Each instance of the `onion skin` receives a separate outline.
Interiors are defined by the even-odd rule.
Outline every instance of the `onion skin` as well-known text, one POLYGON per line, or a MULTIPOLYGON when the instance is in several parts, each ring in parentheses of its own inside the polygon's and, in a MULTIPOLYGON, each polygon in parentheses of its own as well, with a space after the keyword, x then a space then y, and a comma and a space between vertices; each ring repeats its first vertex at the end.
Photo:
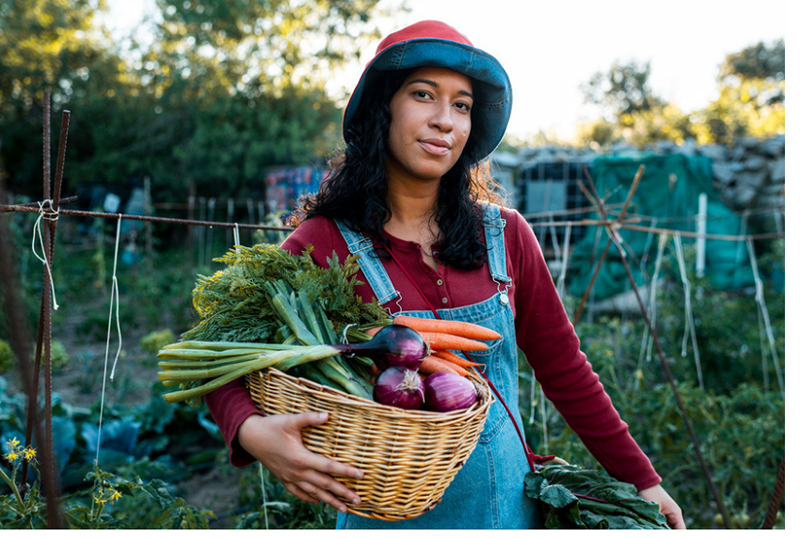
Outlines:
POLYGON ((422 379, 416 371, 400 366, 394 366, 386 369, 379 375, 374 385, 373 394, 375 401, 382 404, 409 410, 422 408, 425 397, 425 386, 422 379))
POLYGON ((371 358, 381 371, 394 366, 402 366, 414 370, 418 369, 424 358, 428 355, 430 350, 428 344, 417 331, 401 325, 387 325, 378 331, 370 341, 346 346, 331 346, 346 354, 350 353, 371 358))
POLYGON ((446 412, 469 408, 477 401, 477 391, 472 381, 457 374, 446 372, 437 372, 428 376, 425 380, 425 409, 440 412, 446 412))

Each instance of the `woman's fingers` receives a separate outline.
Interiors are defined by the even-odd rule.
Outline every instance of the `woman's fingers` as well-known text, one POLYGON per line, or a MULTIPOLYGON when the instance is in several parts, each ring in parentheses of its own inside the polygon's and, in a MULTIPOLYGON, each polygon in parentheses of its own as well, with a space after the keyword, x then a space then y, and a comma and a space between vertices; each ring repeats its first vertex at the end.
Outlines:
MULTIPOLYGON (((309 451, 307 455, 308 459, 307 463, 311 467, 325 474, 344 476, 355 479, 360 479, 364 477, 362 471, 350 465, 345 464, 329 458, 315 454, 309 451)), ((310 426, 319 425, 327 421, 328 417, 327 413, 323 412, 308 412, 296 415, 291 415, 290 423, 292 427, 297 428, 298 433, 303 428, 310 426)))
POLYGON ((354 504, 359 504, 360 500, 358 496, 335 478, 335 476, 344 476, 356 479, 362 478, 363 474, 359 469, 314 453, 305 448, 302 442, 301 430, 306 427, 324 423, 328 417, 326 413, 308 412, 296 415, 264 416, 253 416, 247 419, 240 428, 238 438, 243 447, 262 463, 287 489, 291 493, 302 500, 315 503, 321 501, 329 504, 340 511, 347 511, 343 499, 354 504))

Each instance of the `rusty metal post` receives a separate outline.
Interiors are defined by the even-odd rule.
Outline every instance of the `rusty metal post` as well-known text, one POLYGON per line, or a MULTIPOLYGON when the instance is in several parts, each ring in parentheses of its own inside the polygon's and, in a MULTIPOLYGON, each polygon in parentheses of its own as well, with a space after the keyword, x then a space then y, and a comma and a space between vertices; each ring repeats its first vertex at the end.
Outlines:
MULTIPOLYGON (((39 323, 37 333, 36 362, 31 382, 32 391, 29 395, 26 442, 30 443, 34 427, 38 397, 39 375, 42 362, 44 367, 44 405, 45 424, 43 436, 37 435, 37 439, 42 443, 42 453, 47 455, 43 460, 42 473, 45 480, 45 492, 47 504, 47 520, 49 528, 64 528, 58 503, 59 487, 54 461, 52 422, 51 322, 51 311, 50 296, 52 292, 52 284, 51 279, 58 210, 65 158, 70 111, 63 111, 55 183, 52 193, 50 187, 50 109, 49 94, 46 93, 44 106, 43 157, 43 205, 40 210, 44 216, 46 203, 51 204, 47 211, 49 218, 44 218, 42 227, 44 258, 50 269, 44 272, 39 323)), ((27 467, 23 466, 21 481, 25 482, 27 475, 27 467)))
POLYGON ((762 525, 762 529, 771 529, 774 527, 775 523, 782 499, 783 499, 785 487, 785 453, 780 464, 772 494, 770 500, 765 518, 762 525))

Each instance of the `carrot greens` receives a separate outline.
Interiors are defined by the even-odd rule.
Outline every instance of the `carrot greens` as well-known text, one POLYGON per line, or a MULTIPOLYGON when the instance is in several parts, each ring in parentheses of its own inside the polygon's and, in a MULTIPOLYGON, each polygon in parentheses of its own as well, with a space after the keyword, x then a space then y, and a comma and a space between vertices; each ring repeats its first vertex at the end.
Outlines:
POLYGON ((187 401, 196 406, 203 395, 246 374, 271 367, 320 382, 357 396, 371 399, 370 375, 372 359, 353 355, 349 346, 338 345, 345 331, 348 344, 371 340, 364 330, 389 324, 388 314, 375 302, 364 304, 356 293, 358 264, 355 257, 350 256, 341 265, 335 253, 328 260, 329 268, 318 267, 311 257, 311 246, 301 256, 294 256, 275 245, 261 244, 252 247, 236 246, 216 260, 228 266, 210 276, 200 276, 193 292, 193 304, 201 320, 181 336, 182 341, 165 346, 159 353, 159 379, 166 385, 179 385, 180 390, 164 395, 169 402, 187 401))

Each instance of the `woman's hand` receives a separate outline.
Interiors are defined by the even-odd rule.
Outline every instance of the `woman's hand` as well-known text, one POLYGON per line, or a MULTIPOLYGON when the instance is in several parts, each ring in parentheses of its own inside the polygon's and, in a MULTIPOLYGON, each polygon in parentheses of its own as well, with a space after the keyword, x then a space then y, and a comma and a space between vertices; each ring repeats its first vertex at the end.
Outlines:
POLYGON ((648 501, 654 502, 658 504, 660 508, 660 512, 665 515, 667 523, 671 529, 686 529, 681 510, 678 505, 660 485, 657 485, 638 492, 641 497, 648 501))
POLYGON ((259 461, 285 486, 287 490, 298 498, 315 504, 320 501, 327 503, 344 514, 346 506, 338 497, 347 499, 354 504, 359 504, 360 500, 357 495, 335 479, 330 475, 338 475, 358 479, 363 478, 363 473, 354 467, 337 462, 309 451, 303 444, 300 431, 305 427, 324 423, 327 419, 327 413, 308 412, 295 415, 275 415, 271 416, 251 415, 240 426, 237 435, 239 442, 244 449, 259 461))

